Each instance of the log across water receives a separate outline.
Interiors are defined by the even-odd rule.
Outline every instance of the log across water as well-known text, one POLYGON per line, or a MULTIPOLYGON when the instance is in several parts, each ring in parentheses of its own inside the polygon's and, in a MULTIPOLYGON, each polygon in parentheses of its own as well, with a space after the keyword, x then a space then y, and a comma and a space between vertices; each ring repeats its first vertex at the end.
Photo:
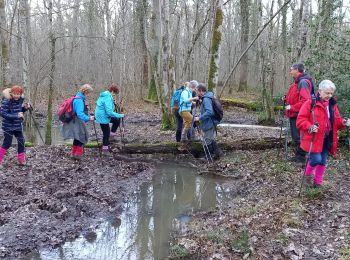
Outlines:
MULTIPOLYGON (((165 153, 172 153, 177 154, 182 153, 186 153, 189 151, 195 154, 201 153, 203 149, 201 141, 192 141, 187 144, 185 149, 181 149, 181 143, 173 142, 166 142, 150 144, 126 144, 121 150, 122 153, 133 154, 142 154, 165 153)), ((280 147, 284 144, 282 143, 279 138, 269 137, 262 138, 248 139, 239 140, 235 142, 228 143, 228 142, 223 143, 219 142, 218 145, 223 149, 227 151, 240 150, 261 150, 275 148, 280 147)))

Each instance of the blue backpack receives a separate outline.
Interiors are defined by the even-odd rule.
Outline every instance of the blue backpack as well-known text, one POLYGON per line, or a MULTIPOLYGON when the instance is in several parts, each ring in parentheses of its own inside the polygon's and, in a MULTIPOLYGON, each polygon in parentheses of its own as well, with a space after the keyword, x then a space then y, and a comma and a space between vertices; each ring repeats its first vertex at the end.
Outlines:
POLYGON ((180 100, 182 92, 185 88, 186 87, 182 86, 176 90, 173 95, 171 101, 171 108, 175 109, 179 109, 180 105, 180 100))

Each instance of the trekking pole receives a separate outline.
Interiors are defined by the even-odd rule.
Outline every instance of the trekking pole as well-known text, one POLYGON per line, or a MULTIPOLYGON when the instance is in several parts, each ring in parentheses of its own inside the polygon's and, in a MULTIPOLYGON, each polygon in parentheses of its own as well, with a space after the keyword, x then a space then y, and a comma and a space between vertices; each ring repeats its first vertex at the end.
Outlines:
MULTIPOLYGON (((313 132, 312 135, 312 137, 309 149, 307 156, 305 160, 305 164, 303 174, 302 172, 301 184, 299 190, 298 197, 300 197, 303 186, 304 181, 305 177, 306 169, 309 162, 312 149, 315 136, 315 132, 313 132)), ((314 123, 314 110, 313 107, 311 111, 313 123, 312 125, 317 125, 318 127, 318 123, 314 123)))
MULTIPOLYGON (((213 163, 213 159, 208 146, 204 136, 203 136, 199 133, 200 135, 201 140, 203 148, 204 151, 207 159, 208 164, 211 163, 213 163)), ((198 131, 199 132, 199 129, 198 131)))
POLYGON ((28 109, 34 124, 35 128, 36 128, 41 140, 44 145, 45 143, 41 133, 38 125, 32 112, 33 111, 33 107, 29 106, 31 107, 28 109))
MULTIPOLYGON (((102 151, 101 151, 99 142, 96 128, 95 121, 94 119, 93 122, 93 126, 95 134, 95 136, 99 152, 100 157, 102 157, 102 151)), ((94 114, 92 113, 89 115, 94 116, 94 114)))
POLYGON ((284 117, 283 113, 285 109, 285 106, 286 102, 284 99, 283 104, 283 108, 281 114, 280 130, 280 134, 279 138, 280 144, 278 151, 277 158, 279 158, 282 145, 282 133, 283 129, 284 117))
POLYGON ((347 131, 347 134, 348 148, 350 152, 350 138, 349 127, 348 126, 346 127, 347 131))
POLYGON ((197 127, 198 134, 200 137, 201 142, 203 149, 203 150, 205 154, 206 159, 208 164, 210 163, 209 160, 206 149, 204 143, 203 138, 201 134, 199 129, 197 127))

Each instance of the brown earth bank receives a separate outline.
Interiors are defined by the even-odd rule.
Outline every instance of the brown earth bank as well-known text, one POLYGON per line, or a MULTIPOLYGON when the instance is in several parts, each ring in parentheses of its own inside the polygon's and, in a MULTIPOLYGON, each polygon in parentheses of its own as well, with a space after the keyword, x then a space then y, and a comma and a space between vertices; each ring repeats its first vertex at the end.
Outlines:
POLYGON ((228 205, 194 215, 186 234, 174 234, 171 250, 171 259, 344 259, 350 259, 350 167, 349 163, 350 155, 348 151, 343 149, 336 159, 331 159, 325 177, 324 186, 320 189, 304 188, 299 198, 298 196, 301 180, 302 169, 277 157, 277 151, 273 149, 262 151, 237 151, 228 155, 220 161, 216 167, 216 173, 235 179, 238 197, 228 205))

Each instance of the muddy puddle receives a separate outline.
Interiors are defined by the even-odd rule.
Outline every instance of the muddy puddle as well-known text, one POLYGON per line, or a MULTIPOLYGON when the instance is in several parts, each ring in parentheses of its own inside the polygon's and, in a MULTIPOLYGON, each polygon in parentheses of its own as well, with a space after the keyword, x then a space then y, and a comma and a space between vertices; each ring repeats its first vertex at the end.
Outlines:
POLYGON ((83 234, 74 241, 70 241, 55 249, 44 249, 26 256, 24 260, 88 259, 92 260, 115 259, 163 259, 168 255, 171 232, 182 233, 186 231, 186 223, 191 219, 190 214, 202 210, 223 206, 236 195, 233 186, 226 180, 198 174, 196 169, 172 163, 162 163, 157 165, 157 170, 151 181, 140 186, 128 199, 124 204, 120 214, 117 218, 105 220, 99 227, 91 227, 91 231, 83 234))

